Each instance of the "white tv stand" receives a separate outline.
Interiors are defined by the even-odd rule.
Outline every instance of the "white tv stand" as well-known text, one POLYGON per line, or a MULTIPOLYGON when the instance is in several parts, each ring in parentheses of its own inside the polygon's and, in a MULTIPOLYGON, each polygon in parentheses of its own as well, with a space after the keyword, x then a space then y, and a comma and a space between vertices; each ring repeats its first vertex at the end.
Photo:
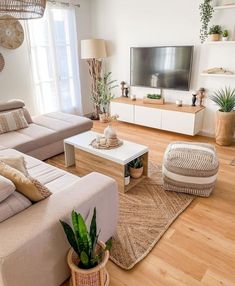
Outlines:
POLYGON ((205 107, 201 107, 199 106, 193 107, 189 105, 183 105, 183 107, 178 107, 173 103, 166 103, 163 105, 147 104, 143 103, 143 99, 137 99, 136 101, 132 101, 131 99, 123 97, 119 97, 112 100, 111 105, 111 115, 117 114, 119 116, 118 120, 126 122, 140 125, 159 129, 193 136, 201 131, 203 122, 203 118, 205 107))

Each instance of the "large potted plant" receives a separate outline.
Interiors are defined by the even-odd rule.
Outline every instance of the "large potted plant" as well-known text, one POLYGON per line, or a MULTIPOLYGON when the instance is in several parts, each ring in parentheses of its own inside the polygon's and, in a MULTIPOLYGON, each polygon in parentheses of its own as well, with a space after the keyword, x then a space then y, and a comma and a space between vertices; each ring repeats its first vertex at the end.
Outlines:
POLYGON ((222 31, 222 27, 219 25, 214 25, 210 27, 208 35, 209 33, 210 37, 210 40, 213 41, 219 41, 221 37, 222 31))
POLYGON ((211 19, 213 15, 214 9, 212 5, 212 0, 203 0, 199 7, 200 13, 200 18, 202 26, 201 25, 200 34, 201 43, 204 43, 208 36, 208 27, 211 19))
POLYGON ((94 211, 89 231, 82 216, 75 211, 72 212, 72 221, 73 229, 70 225, 63 221, 59 221, 62 225, 68 240, 72 248, 70 250, 67 257, 68 264, 71 270, 71 280, 70 284, 74 286, 85 286, 89 285, 96 286, 105 286, 109 284, 109 276, 106 270, 106 265, 108 261, 109 257, 110 241, 106 244, 98 240, 97 228, 96 221, 96 208, 94 211))
POLYGON ((118 86, 116 85, 115 84, 116 80, 112 80, 111 77, 111 72, 107 72, 109 73, 105 73, 103 77, 98 81, 98 85, 97 86, 100 97, 99 105, 100 113, 99 117, 101 122, 109 122, 110 120, 110 112, 109 114, 110 104, 111 101, 114 97, 113 93, 112 95, 112 90, 118 86))
POLYGON ((219 110, 217 111, 216 130, 216 142, 218 145, 227 146, 232 144, 234 131, 235 127, 235 110, 234 112, 235 104, 235 89, 231 89, 230 87, 225 87, 225 88, 217 91, 209 98, 219 106, 219 110))

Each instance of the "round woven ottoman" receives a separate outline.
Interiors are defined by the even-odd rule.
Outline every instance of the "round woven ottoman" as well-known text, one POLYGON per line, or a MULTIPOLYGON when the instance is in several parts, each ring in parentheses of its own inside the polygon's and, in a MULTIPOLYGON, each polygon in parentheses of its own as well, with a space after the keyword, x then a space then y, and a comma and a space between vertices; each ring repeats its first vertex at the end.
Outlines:
POLYGON ((219 165, 215 149, 213 145, 202 143, 180 142, 172 142, 168 147, 164 155, 163 170, 163 185, 164 189, 168 191, 181 192, 198 196, 209 197, 215 186, 219 165))

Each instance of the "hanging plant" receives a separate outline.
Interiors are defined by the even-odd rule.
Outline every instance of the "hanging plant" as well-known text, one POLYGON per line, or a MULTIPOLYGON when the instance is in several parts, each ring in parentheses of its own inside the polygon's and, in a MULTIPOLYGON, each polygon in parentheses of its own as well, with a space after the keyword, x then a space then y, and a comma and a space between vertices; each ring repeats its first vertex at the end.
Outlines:
POLYGON ((212 5, 212 0, 204 0, 203 3, 201 3, 199 7, 200 11, 201 20, 202 26, 200 31, 200 35, 201 43, 204 43, 208 35, 208 26, 213 15, 214 9, 212 5))

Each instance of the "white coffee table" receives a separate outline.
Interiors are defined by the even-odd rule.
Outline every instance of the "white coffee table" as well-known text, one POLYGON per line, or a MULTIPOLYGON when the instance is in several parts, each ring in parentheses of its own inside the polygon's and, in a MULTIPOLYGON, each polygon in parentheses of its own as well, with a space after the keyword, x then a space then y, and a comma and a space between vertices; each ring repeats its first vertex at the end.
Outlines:
POLYGON ((75 164, 78 174, 82 176, 95 171, 104 174, 113 178, 118 182, 119 190, 123 192, 127 191, 137 184, 144 178, 148 175, 148 154, 149 150, 147 146, 142 145, 127 141, 123 140, 123 145, 118 148, 109 150, 97 149, 93 148, 90 144, 98 135, 102 135, 93 131, 89 131, 69 138, 64 140, 65 159, 65 163, 67 167, 75 164), (132 179, 129 185, 125 187, 125 166, 133 160, 141 156, 142 157, 144 170, 143 175, 140 179, 132 179))

